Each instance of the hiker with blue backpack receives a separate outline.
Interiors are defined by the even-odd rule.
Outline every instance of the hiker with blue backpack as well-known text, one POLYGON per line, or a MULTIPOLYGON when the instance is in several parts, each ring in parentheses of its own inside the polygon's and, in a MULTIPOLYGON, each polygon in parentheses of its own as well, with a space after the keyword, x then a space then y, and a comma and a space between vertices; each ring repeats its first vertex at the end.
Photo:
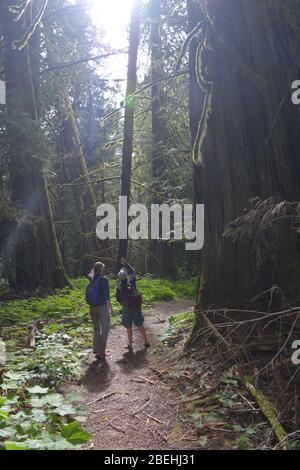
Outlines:
POLYGON ((107 278, 104 274, 105 265, 100 262, 95 263, 92 271, 89 276, 90 282, 86 289, 86 300, 90 307, 90 314, 93 325, 94 334, 93 337, 93 351, 97 360, 105 361, 106 355, 106 348, 108 336, 110 328, 110 317, 112 314, 112 306, 110 300, 110 295, 109 282, 107 278))

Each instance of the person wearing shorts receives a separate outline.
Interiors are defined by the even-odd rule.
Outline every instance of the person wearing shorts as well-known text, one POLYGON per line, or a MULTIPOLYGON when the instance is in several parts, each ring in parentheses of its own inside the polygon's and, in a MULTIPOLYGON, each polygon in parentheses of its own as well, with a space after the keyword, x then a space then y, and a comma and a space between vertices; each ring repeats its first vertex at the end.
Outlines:
POLYGON ((116 297, 118 302, 122 304, 122 324, 127 330, 128 343, 127 347, 129 352, 133 352, 133 326, 138 328, 143 338, 145 348, 149 348, 151 344, 149 344, 144 326, 144 318, 142 314, 141 308, 135 307, 130 306, 130 299, 133 294, 132 290, 132 286, 128 283, 127 274, 125 270, 121 269, 118 275, 118 279, 119 283, 117 287, 116 297))

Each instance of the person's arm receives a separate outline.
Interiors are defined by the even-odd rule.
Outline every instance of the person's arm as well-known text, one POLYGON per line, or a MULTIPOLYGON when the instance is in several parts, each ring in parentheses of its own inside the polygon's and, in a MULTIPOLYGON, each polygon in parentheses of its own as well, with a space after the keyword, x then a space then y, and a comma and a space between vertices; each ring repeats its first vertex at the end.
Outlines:
POLYGON ((129 275, 135 275, 136 277, 136 272, 133 266, 131 265, 127 262, 126 262, 124 266, 129 275))
POLYGON ((105 277, 101 277, 99 281, 100 283, 101 298, 102 297, 103 297, 105 302, 106 303, 110 314, 114 313, 113 312, 111 303, 110 298, 110 291, 109 282, 107 278, 105 277))
POLYGON ((106 300, 109 313, 111 315, 113 314, 112 303, 111 305, 110 294, 110 289, 109 282, 107 278, 103 278, 105 279, 105 300, 106 300))

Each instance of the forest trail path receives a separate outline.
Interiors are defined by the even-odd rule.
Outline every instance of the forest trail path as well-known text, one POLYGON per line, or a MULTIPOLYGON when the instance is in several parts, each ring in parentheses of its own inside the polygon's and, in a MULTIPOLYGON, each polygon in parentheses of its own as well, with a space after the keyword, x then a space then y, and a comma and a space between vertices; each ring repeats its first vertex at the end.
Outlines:
POLYGON ((75 390, 83 394, 85 403, 89 410, 87 422, 85 427, 92 436, 92 442, 85 448, 99 450, 134 450, 141 449, 150 450, 193 449, 197 448, 197 437, 191 419, 186 413, 184 406, 180 402, 177 391, 171 388, 164 381, 164 371, 168 370, 167 358, 162 350, 159 336, 166 327, 168 319, 171 315, 189 310, 193 305, 193 300, 178 300, 158 303, 147 312, 145 325, 151 342, 150 350, 145 351, 138 331, 134 331, 134 356, 125 351, 126 341, 126 331, 121 325, 111 330, 108 345, 108 350, 111 354, 106 363, 102 364, 95 361, 94 356, 90 350, 87 359, 87 366, 79 384, 75 385, 75 390))

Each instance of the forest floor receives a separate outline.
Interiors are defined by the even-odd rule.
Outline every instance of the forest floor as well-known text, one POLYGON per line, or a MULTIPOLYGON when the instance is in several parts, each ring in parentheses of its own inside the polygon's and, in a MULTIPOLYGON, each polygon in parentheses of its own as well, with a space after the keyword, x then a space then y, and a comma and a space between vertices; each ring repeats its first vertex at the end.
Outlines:
POLYGON ((70 384, 72 391, 80 393, 88 412, 85 428, 93 438, 84 448, 88 450, 144 450, 225 449, 272 448, 274 440, 272 431, 257 407, 236 377, 234 368, 226 370, 206 355, 205 344, 201 350, 185 351, 184 346, 190 331, 193 318, 193 301, 185 299, 156 303, 146 314, 146 326, 152 349, 145 351, 138 331, 134 331, 134 354, 130 355, 125 349, 126 343, 126 330, 120 325, 111 330, 108 347, 110 355, 105 363, 96 362, 92 351, 87 352, 85 370, 78 383, 70 384))
POLYGON ((217 355, 209 333, 196 346, 186 349, 186 342, 189 337, 195 316, 192 299, 195 288, 194 280, 175 282, 146 278, 139 281, 143 294, 145 323, 151 346, 146 352, 138 331, 134 331, 134 354, 129 354, 125 348, 127 342, 126 331, 120 324, 117 305, 113 298, 113 304, 116 314, 113 318, 108 347, 110 354, 105 363, 95 361, 91 348, 92 328, 84 298, 85 279, 74 280, 75 288, 61 290, 46 298, 10 301, 0 305, 0 335, 4 339, 7 350, 7 357, 0 390, 0 448, 52 450, 73 448, 117 450, 273 449, 277 444, 273 431, 241 380, 236 365, 225 356, 217 355), (36 333, 36 348, 27 347, 28 334, 37 318, 41 321, 41 328, 36 333))
POLYGON ((146 351, 138 331, 134 331, 134 354, 126 353, 126 331, 121 325, 112 330, 109 338, 108 349, 110 355, 105 363, 95 361, 92 351, 88 352, 86 369, 80 383, 72 386, 73 390, 84 396, 84 401, 89 410, 86 427, 87 431, 92 435, 92 441, 85 448, 90 449, 122 450, 143 449, 159 450, 168 449, 196 449, 198 440, 194 425, 183 404, 178 401, 178 392, 172 388, 172 384, 166 382, 165 370, 170 368, 168 363, 169 359, 168 355, 161 350, 161 343, 159 339, 171 315, 190 310, 194 303, 190 300, 176 300, 168 302, 162 302, 157 304, 147 312, 146 321, 146 326, 152 348, 146 351))

